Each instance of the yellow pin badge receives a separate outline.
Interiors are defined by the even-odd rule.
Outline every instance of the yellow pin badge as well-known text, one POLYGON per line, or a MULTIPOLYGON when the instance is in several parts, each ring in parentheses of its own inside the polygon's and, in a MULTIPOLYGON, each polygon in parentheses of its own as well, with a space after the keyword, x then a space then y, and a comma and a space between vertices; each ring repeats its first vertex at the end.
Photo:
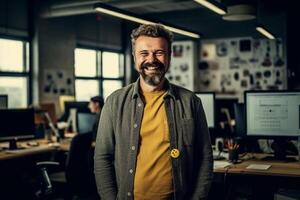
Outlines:
POLYGON ((171 157, 174 158, 178 158, 180 155, 180 151, 177 149, 172 149, 170 155, 171 153, 171 157))

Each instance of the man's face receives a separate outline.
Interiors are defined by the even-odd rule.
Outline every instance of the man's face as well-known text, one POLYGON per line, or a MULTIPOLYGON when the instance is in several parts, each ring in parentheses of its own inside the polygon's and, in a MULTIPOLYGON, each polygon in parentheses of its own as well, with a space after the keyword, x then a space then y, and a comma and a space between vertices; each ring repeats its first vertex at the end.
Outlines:
POLYGON ((135 42, 135 50, 134 55, 135 65, 136 69, 147 84, 153 86, 158 86, 164 78, 164 76, 168 69, 169 68, 170 58, 167 40, 163 38, 159 37, 154 37, 140 36, 135 42))
POLYGON ((88 106, 92 114, 93 113, 97 113, 99 110, 99 104, 95 102, 91 101, 90 101, 88 106))

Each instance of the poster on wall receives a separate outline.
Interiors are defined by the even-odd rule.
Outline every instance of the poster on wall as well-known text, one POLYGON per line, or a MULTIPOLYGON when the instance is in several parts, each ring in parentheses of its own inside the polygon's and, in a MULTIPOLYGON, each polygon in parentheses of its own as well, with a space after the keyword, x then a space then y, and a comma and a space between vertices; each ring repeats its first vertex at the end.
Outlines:
POLYGON ((194 73, 196 65, 195 59, 196 55, 195 52, 195 48, 196 46, 194 42, 190 41, 179 41, 177 42, 173 42, 172 47, 172 55, 171 59, 170 68, 166 75, 166 78, 171 82, 175 84, 188 89, 192 91, 194 91, 194 73))
POLYGON ((222 96, 231 96, 242 98, 244 90, 281 90, 287 88, 287 80, 286 59, 283 50, 283 43, 281 39, 272 40, 247 38, 230 38, 228 39, 206 40, 202 41, 200 55, 200 61, 198 66, 200 81, 197 83, 201 91, 213 91, 222 96))
POLYGON ((46 69, 44 70, 43 79, 43 94, 47 96, 52 96, 50 97, 65 95, 74 95, 74 84, 73 71, 69 70, 57 69, 46 69))

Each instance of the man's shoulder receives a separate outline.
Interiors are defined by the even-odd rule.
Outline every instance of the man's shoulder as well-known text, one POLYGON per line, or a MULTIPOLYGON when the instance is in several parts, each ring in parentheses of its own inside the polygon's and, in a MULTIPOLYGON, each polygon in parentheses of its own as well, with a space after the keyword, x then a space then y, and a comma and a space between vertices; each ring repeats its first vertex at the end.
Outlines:
POLYGON ((192 91, 180 86, 170 83, 171 86, 179 98, 190 99, 198 99, 194 92, 192 92, 192 91))

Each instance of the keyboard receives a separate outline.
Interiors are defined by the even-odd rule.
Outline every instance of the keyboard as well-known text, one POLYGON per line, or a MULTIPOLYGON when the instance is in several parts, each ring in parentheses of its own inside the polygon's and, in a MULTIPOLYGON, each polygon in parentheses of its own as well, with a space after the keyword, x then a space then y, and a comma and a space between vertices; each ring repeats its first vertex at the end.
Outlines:
POLYGON ((5 150, 6 153, 10 153, 14 154, 25 153, 37 152, 45 150, 51 150, 53 147, 46 145, 41 145, 43 146, 30 147, 21 149, 9 150, 5 150))

